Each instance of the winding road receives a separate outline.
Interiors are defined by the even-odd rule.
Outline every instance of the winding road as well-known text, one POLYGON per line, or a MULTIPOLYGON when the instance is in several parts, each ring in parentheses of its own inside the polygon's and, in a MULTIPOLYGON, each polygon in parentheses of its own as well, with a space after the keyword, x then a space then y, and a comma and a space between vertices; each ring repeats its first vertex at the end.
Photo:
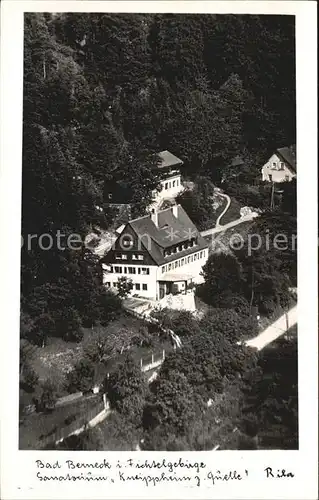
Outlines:
POLYGON ((220 227, 220 221, 227 211, 231 203, 231 198, 226 194, 221 192, 217 193, 222 197, 226 199, 226 206, 224 210, 222 212, 218 217, 216 223, 215 228, 220 227))

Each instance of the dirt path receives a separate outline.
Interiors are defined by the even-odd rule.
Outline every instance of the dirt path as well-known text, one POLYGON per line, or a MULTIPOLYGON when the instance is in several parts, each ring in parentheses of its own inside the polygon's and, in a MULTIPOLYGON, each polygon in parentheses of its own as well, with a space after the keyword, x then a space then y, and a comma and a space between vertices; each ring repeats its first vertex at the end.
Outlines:
POLYGON ((223 193, 220 192, 219 194, 220 196, 225 198, 226 200, 226 206, 222 213, 218 216, 215 227, 220 227, 220 221, 225 214, 229 208, 231 203, 231 199, 227 194, 223 193))
POLYGON ((284 314, 262 332, 254 338, 245 342, 247 346, 255 348, 259 351, 275 340, 281 336, 286 333, 286 331, 297 324, 297 306, 295 306, 288 311, 288 312, 284 314))

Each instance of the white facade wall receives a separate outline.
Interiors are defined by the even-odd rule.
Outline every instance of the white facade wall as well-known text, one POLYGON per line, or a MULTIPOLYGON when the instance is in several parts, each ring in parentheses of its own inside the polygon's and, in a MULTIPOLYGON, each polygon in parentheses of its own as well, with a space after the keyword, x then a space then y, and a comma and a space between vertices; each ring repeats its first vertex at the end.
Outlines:
MULTIPOLYGON (((163 281, 163 277, 166 272, 174 271, 180 275, 185 274, 187 280, 187 275, 193 275, 193 283, 200 283, 204 281, 201 275, 202 267, 206 262, 208 257, 208 249, 196 250, 191 254, 184 257, 178 257, 178 253, 176 260, 160 266, 148 266, 116 263, 112 265, 113 271, 115 266, 122 268, 122 273, 109 272, 106 270, 108 266, 104 264, 102 265, 103 271, 103 284, 108 288, 112 288, 116 289, 116 284, 119 278, 123 276, 131 279, 133 283, 133 288, 130 295, 133 296, 136 294, 142 297, 154 300, 157 300, 159 296, 159 281, 163 281), (131 267, 135 268, 135 274, 124 273, 124 267, 131 267), (150 274, 139 274, 137 269, 148 268, 150 274), (143 284, 147 286, 147 290, 143 289, 143 284), (136 284, 140 285, 138 290, 136 284), (183 266, 181 263, 183 259, 183 266)), ((183 284, 179 283, 179 289, 183 290, 183 284)))
POLYGON ((161 186, 162 188, 160 192, 154 191, 153 194, 155 202, 167 198, 173 198, 179 194, 184 188, 181 179, 181 174, 176 175, 172 176, 160 181, 161 186))
POLYGON ((159 266, 157 276, 157 280, 160 281, 163 279, 163 275, 167 272, 174 272, 183 275, 183 274, 188 275, 189 274, 193 276, 193 282, 197 284, 203 282, 203 278, 200 274, 204 265, 208 258, 208 248, 201 250, 196 250, 191 254, 190 254, 185 257, 178 257, 173 261, 163 265, 159 266), (184 264, 181 266, 181 262, 184 258, 184 264), (196 260, 193 258, 196 254, 196 260))
POLYGON ((112 288, 116 288, 116 284, 119 278, 124 276, 132 280, 133 288, 130 295, 138 294, 139 296, 156 300, 157 292, 157 286, 156 279, 158 266, 152 266, 125 264, 115 263, 117 264, 112 264, 113 270, 115 266, 116 267, 122 267, 122 273, 108 272, 106 271, 105 267, 107 266, 103 265, 103 283, 108 287, 112 288), (124 267, 130 267, 135 268, 135 274, 124 273, 124 267), (142 273, 142 268, 149 270, 149 274, 139 274, 138 271, 140 269, 142 273), (147 285, 147 290, 143 290, 143 285, 147 285), (141 286, 137 290, 136 284, 141 286))
POLYGON ((262 168, 262 180, 271 182, 272 181, 277 183, 290 181, 296 176, 279 157, 277 154, 273 154, 269 160, 262 168))

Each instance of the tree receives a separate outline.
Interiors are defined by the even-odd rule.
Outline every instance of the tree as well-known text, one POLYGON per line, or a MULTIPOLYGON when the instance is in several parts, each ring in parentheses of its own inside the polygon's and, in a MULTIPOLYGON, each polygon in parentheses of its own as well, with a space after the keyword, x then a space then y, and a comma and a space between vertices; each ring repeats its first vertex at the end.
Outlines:
POLYGON ((183 374, 195 393, 199 395, 205 402, 215 393, 220 392, 222 388, 222 378, 218 368, 218 364, 215 359, 208 350, 202 349, 198 345, 196 349, 192 348, 191 339, 182 349, 167 356, 160 370, 160 376, 166 378, 170 378, 170 373, 174 372, 183 374))
POLYGON ((21 379, 21 384, 25 391, 30 393, 34 392, 38 384, 39 378, 38 374, 36 372, 29 363, 30 362, 25 362, 23 373, 21 379))
POLYGON ((199 296, 207 303, 215 306, 216 307, 223 307, 224 298, 230 295, 240 295, 243 284, 243 274, 241 264, 237 258, 230 254, 219 253, 215 253, 210 255, 206 263, 203 267, 202 273, 205 281, 203 285, 198 290, 199 296))
POLYGON ((132 279, 123 276, 118 279, 118 285, 117 290, 118 288, 118 294, 121 299, 123 299, 127 297, 133 288, 133 284, 132 279))
POLYGON ((179 372, 171 371, 168 378, 161 376, 154 381, 151 387, 151 396, 145 407, 143 417, 143 426, 146 431, 151 432, 158 427, 162 427, 164 432, 169 432, 178 435, 183 435, 191 422, 195 416, 195 399, 193 390, 186 377, 179 372))
POLYGON ((112 407, 124 415, 131 421, 138 423, 141 418, 146 392, 147 394, 147 385, 144 376, 139 367, 131 356, 128 355, 121 364, 119 364, 114 372, 110 374, 105 383, 108 398, 112 407))
POLYGON ((194 188, 191 190, 186 190, 177 197, 177 203, 180 203, 190 218, 199 229, 202 230, 215 225, 217 218, 216 210, 214 208, 215 188, 209 177, 197 176, 194 188))
POLYGON ((223 308, 211 308, 201 321, 200 325, 203 330, 209 331, 212 336, 216 334, 221 336, 225 339, 234 344, 239 340, 243 340, 245 338, 252 338, 258 333, 258 323, 256 317, 252 317, 248 315, 242 315, 230 308, 225 309, 223 308))
POLYGON ((70 394, 71 393, 79 391, 84 392, 89 392, 92 388, 94 382, 95 370, 93 363, 87 358, 83 358, 75 364, 72 370, 66 374, 66 388, 70 394))
POLYGON ((42 390, 40 398, 40 406, 42 410, 46 412, 50 412, 54 410, 56 404, 57 398, 56 388, 53 382, 49 380, 47 380, 42 383, 42 387, 41 388, 42 390))

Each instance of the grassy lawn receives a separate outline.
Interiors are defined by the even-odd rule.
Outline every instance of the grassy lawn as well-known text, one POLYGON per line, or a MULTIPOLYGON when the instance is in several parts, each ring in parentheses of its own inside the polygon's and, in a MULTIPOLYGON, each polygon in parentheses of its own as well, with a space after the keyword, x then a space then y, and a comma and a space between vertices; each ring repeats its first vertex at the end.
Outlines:
POLYGON ((19 448, 27 450, 34 449, 43 449, 50 442, 57 440, 62 436, 62 432, 68 433, 74 429, 82 426, 86 422, 95 416, 98 412, 102 410, 101 395, 91 395, 73 403, 62 407, 57 408, 51 413, 34 413, 24 417, 20 420, 19 431, 19 448))
POLYGON ((82 358, 85 347, 93 341, 98 336, 104 336, 110 339, 110 342, 120 351, 121 347, 120 342, 128 343, 132 337, 140 335, 140 331, 146 324, 140 319, 124 314, 119 318, 105 327, 99 327, 83 329, 84 337, 80 343, 65 342, 61 339, 53 337, 49 338, 47 344, 44 348, 35 346, 31 361, 32 366, 39 376, 40 382, 48 378, 55 383, 60 397, 67 393, 63 387, 66 373, 72 368, 74 364, 82 358))
POLYGON ((241 217, 240 216, 240 210, 242 206, 235 198, 231 198, 231 202, 229 207, 228 209, 221 219, 220 222, 221 225, 225 225, 236 220, 241 217))
POLYGON ((254 222, 255 221, 245 221, 233 227, 229 228, 214 235, 205 237, 205 238, 209 244, 209 252, 213 253, 221 250, 227 252, 231 251, 230 243, 232 242, 231 238, 235 235, 239 235, 241 237, 245 240, 246 237, 250 229, 254 222))

